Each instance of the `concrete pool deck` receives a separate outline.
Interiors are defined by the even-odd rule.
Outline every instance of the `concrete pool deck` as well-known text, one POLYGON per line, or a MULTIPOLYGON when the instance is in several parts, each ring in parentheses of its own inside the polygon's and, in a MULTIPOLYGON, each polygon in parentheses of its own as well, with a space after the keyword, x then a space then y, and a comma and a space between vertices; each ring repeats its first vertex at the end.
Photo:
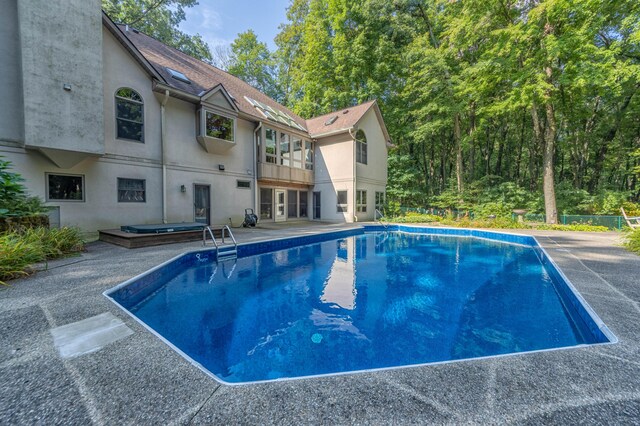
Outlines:
MULTIPOLYGON (((515 233, 534 235, 589 304, 617 337, 620 343, 391 370, 239 386, 223 386, 188 362, 103 296, 102 292, 178 254, 200 247, 200 243, 187 243, 130 250, 100 242, 90 244, 82 255, 50 263, 48 269, 28 278, 11 281, 10 287, 0 288, 0 424, 354 424, 410 424, 421 423, 448 424, 522 424, 640 424, 640 258, 619 247, 620 234, 516 230, 515 233), (61 358, 52 338, 51 329, 106 313, 115 316, 134 332, 94 352, 72 358, 61 358)), ((306 224, 233 230, 240 242, 347 229, 349 225, 306 224)))

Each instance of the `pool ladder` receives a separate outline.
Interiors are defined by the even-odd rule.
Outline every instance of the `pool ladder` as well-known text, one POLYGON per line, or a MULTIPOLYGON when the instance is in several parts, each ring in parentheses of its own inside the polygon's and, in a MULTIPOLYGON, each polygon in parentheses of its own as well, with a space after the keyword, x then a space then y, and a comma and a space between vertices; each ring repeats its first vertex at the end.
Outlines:
POLYGON ((384 222, 383 223, 381 219, 385 216, 384 215, 380 210, 376 209, 375 208, 374 217, 374 221, 378 221, 378 223, 382 225, 385 229, 388 228, 388 223, 384 222))
POLYGON ((211 239, 216 249, 217 257, 218 260, 225 258, 237 258, 237 242, 231 230, 227 224, 216 229, 221 231, 221 242, 219 245, 216 239, 210 226, 206 226, 203 230, 203 246, 207 246, 207 234, 211 239), (225 247, 225 234, 226 232, 233 242, 233 248, 229 250, 222 251, 221 248, 225 247))

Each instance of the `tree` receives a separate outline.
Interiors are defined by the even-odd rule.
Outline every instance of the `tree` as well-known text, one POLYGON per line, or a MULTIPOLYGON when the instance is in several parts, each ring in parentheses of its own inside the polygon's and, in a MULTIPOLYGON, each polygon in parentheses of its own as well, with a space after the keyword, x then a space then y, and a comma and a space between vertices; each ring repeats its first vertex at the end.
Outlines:
POLYGON ((102 0, 102 9, 116 22, 129 25, 162 42, 198 59, 208 62, 212 61, 212 55, 208 45, 199 34, 193 35, 186 34, 178 29, 178 25, 185 20, 185 9, 198 5, 198 0, 102 0))
POLYGON ((231 45, 228 72, 238 77, 272 98, 278 101, 283 97, 277 83, 275 62, 266 44, 258 41, 256 34, 251 29, 243 33, 240 33, 231 45))

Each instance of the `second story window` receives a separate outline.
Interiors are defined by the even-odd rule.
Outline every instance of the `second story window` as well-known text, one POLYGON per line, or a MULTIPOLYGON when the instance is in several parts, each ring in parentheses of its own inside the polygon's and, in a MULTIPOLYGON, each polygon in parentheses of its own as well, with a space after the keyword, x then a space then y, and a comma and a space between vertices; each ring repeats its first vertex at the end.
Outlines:
POLYGON ((290 146, 290 136, 285 133, 281 133, 280 145, 281 161, 281 165, 287 166, 291 166, 290 157, 291 159, 290 146))
POLYGON ((271 163, 276 164, 277 154, 276 150, 277 136, 277 132, 274 130, 266 127, 265 132, 265 159, 267 163, 271 163))
POLYGON ((139 93, 129 88, 121 88, 116 91, 115 97, 116 109, 116 137, 119 139, 124 139, 139 142, 144 142, 144 106, 142 98, 139 93))
POLYGON ((231 118, 225 117, 210 111, 205 111, 205 128, 206 136, 233 142, 234 140, 234 120, 231 118))
POLYGON ((302 155, 302 145, 303 141, 298 137, 294 136, 292 138, 293 144, 292 142, 293 148, 293 167, 298 168, 302 168, 303 160, 302 155))
POLYGON ((367 141, 366 136, 363 130, 358 130, 356 134, 356 162, 367 165, 367 141))
POLYGON ((305 169, 308 170, 313 170, 314 156, 313 145, 311 141, 306 140, 304 143, 305 143, 305 169))

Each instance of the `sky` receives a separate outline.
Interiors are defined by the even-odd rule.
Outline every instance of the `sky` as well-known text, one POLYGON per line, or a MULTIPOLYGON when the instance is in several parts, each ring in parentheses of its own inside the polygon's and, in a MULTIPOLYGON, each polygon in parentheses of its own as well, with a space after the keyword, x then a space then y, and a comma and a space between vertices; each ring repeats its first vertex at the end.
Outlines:
POLYGON ((199 33, 209 45, 212 50, 218 45, 230 45, 239 32, 240 33, 252 28, 257 35, 259 41, 267 43, 271 51, 275 49, 274 39, 278 32, 278 26, 286 20, 286 9, 290 0, 199 0, 199 5, 186 10, 186 20, 180 24, 180 30, 190 34, 199 33))

